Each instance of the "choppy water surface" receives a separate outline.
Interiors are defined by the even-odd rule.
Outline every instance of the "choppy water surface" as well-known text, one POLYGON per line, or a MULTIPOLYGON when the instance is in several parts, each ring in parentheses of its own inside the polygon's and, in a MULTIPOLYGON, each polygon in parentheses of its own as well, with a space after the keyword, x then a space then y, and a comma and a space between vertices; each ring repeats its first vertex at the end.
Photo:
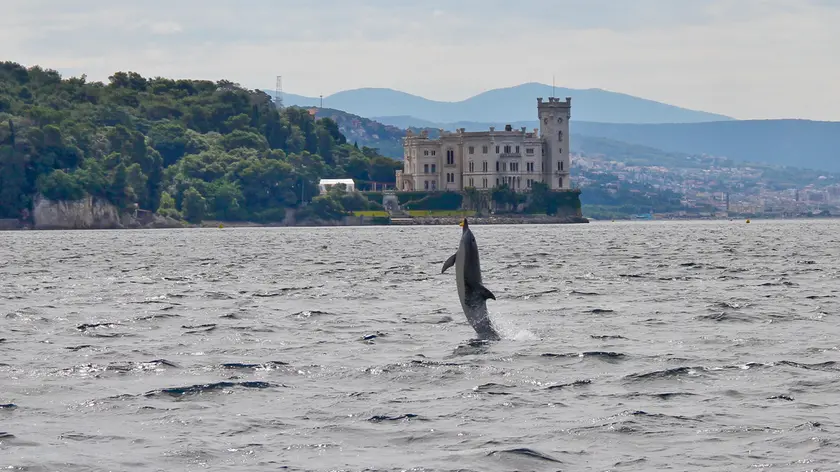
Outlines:
POLYGON ((485 283, 498 297, 487 304, 506 339, 485 345, 469 342, 474 335, 459 307, 452 272, 440 275, 441 264, 457 247, 460 227, 304 228, 0 233, 0 467, 30 471, 133 470, 430 470, 748 470, 836 470, 840 467, 838 282, 840 278, 840 223, 830 221, 611 223, 552 226, 472 226, 482 253, 485 283))

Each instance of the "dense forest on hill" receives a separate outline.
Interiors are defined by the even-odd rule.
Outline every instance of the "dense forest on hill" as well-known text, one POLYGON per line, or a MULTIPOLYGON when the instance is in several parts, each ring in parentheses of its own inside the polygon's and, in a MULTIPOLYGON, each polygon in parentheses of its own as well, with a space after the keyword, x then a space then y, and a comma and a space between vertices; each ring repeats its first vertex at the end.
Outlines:
MULTIPOLYGON (((228 81, 179 80, 143 77, 133 72, 116 72, 107 83, 88 82, 84 76, 63 79, 57 71, 8 62, 0 63, 0 217, 20 218, 30 208, 37 193, 51 200, 74 200, 89 195, 105 199, 122 209, 134 206, 193 221, 212 218, 224 220, 282 221, 286 208, 301 208, 301 201, 312 201, 303 212, 326 218, 342 211, 342 201, 334 195, 315 197, 319 178, 351 177, 360 181, 394 181, 394 170, 401 168, 401 162, 379 155, 376 149, 353 146, 330 119, 317 119, 303 109, 291 107, 278 111, 266 92, 245 89, 228 81)), ((363 199, 359 202, 344 202, 352 206, 369 204, 363 199)))

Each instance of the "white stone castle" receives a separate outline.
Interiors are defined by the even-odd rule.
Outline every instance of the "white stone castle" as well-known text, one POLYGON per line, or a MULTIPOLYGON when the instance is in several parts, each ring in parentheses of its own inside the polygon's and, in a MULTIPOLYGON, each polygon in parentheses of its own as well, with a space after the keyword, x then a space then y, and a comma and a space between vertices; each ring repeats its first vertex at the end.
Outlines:
POLYGON ((460 191, 467 187, 489 189, 505 184, 517 191, 528 191, 535 182, 544 182, 553 190, 570 189, 569 121, 571 114, 571 96, 562 101, 558 98, 550 97, 546 103, 541 97, 537 99, 540 128, 528 133, 524 127, 515 131, 508 124, 503 132, 491 127, 489 131, 477 132, 466 132, 464 128, 451 132, 440 131, 440 139, 429 139, 426 130, 419 135, 408 131, 404 141, 404 169, 396 172, 396 187, 398 191, 420 191, 445 190, 460 191))

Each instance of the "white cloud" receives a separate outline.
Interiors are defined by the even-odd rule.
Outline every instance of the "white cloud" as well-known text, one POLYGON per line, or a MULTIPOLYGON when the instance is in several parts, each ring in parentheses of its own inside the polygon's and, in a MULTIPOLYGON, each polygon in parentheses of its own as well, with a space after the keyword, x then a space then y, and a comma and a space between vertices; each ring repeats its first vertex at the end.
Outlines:
POLYGON ((529 81, 549 82, 555 73, 558 85, 577 88, 602 88, 742 118, 798 117, 840 120, 840 92, 833 83, 840 74, 840 27, 840 2, 825 0, 531 0, 513 3, 501 0, 430 0, 422 2, 383 0, 322 0, 316 3, 305 0, 242 0, 235 3, 219 0, 149 0, 142 2, 7 0, 0 22, 0 56, 29 65, 38 64, 74 74, 87 73, 90 79, 104 80, 116 70, 132 70, 147 75, 215 79, 226 78, 252 87, 273 88, 275 75, 283 75, 286 91, 314 96, 357 87, 389 87, 438 99, 461 99, 484 90, 529 81))
POLYGON ((149 25, 150 30, 155 34, 162 35, 169 35, 179 33, 183 31, 183 29, 180 24, 170 21, 165 21, 161 22, 154 22, 149 25))

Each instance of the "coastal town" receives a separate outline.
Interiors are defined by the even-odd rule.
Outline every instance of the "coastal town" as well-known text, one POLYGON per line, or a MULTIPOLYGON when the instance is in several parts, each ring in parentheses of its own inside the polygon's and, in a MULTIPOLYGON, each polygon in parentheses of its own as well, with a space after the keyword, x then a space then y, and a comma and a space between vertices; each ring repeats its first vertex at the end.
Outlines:
MULTIPOLYGON (((837 175, 813 170, 775 167, 758 164, 736 163, 729 159, 711 156, 671 156, 667 165, 662 164, 619 161, 613 157, 594 153, 577 153, 572 156, 572 174, 573 185, 582 189, 582 200, 590 205, 610 204, 596 200, 598 195, 609 196, 630 195, 648 199, 651 203, 649 209, 639 208, 637 212, 649 218, 724 218, 733 216, 788 217, 837 215, 840 211, 840 180, 837 175)), ((660 160, 658 156, 651 156, 651 160, 660 160)))

